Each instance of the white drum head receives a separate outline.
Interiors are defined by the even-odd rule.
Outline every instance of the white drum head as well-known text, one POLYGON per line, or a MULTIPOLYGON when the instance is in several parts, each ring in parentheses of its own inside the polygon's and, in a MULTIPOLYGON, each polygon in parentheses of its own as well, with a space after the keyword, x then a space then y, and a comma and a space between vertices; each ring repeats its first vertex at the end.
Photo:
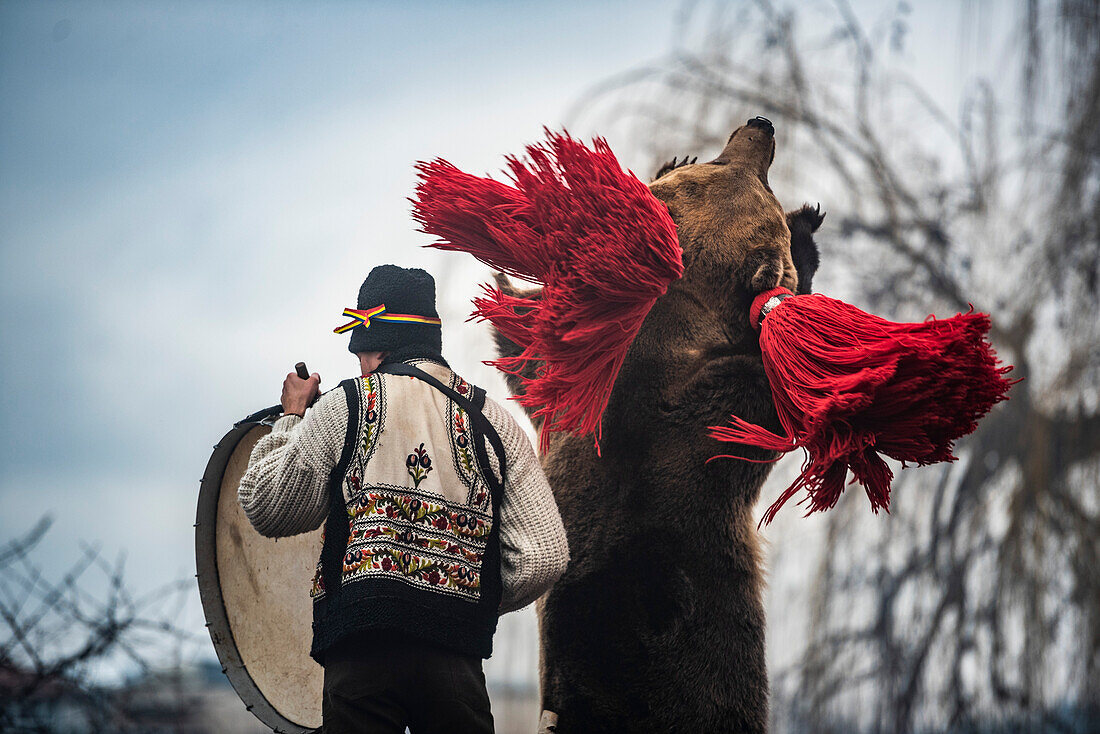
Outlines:
POLYGON ((202 483, 196 527, 196 546, 200 591, 210 633, 225 672, 248 708, 262 721, 277 732, 307 732, 321 726, 322 668, 308 656, 312 637, 312 604, 309 594, 321 547, 321 530, 281 539, 264 538, 252 528, 237 500, 237 490, 254 444, 271 430, 267 425, 243 424, 230 431, 214 451, 202 483))

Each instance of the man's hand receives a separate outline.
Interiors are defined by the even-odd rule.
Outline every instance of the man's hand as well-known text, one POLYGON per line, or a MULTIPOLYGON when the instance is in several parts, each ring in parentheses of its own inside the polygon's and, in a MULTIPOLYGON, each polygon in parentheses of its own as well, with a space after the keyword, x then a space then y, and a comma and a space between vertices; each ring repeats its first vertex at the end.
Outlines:
POLYGON ((319 396, 320 377, 318 373, 312 373, 308 379, 301 379, 296 373, 290 372, 283 383, 281 399, 284 415, 295 414, 303 418, 306 410, 319 396))

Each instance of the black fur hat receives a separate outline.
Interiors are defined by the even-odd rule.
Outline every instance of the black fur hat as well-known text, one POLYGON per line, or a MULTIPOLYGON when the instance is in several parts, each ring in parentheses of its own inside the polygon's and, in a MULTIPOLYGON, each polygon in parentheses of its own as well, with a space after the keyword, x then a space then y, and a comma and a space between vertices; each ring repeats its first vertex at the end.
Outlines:
POLYGON ((359 290, 357 309, 364 310, 385 305, 383 316, 390 315, 418 316, 436 320, 436 324, 405 321, 391 321, 376 317, 371 319, 369 328, 360 325, 352 329, 349 349, 352 353, 369 352, 390 352, 387 362, 421 356, 441 360, 441 326, 438 322, 435 294, 435 281, 428 272, 417 268, 404 268, 393 265, 380 265, 371 270, 359 290))

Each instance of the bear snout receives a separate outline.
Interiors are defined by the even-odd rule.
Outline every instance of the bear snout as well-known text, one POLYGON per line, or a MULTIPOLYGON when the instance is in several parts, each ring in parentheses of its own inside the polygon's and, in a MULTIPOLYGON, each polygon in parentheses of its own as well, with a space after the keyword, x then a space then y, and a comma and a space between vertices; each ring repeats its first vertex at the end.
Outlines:
POLYGON ((747 121, 747 126, 750 127, 760 128, 769 135, 774 136, 775 130, 773 123, 769 120, 761 116, 758 116, 747 121))

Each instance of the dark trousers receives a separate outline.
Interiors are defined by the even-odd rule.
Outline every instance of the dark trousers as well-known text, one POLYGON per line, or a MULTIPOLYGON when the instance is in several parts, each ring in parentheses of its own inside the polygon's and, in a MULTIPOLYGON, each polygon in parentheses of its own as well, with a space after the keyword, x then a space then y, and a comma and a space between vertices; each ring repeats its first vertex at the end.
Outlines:
POLYGON ((493 734, 494 727, 481 659, 452 652, 398 635, 378 632, 367 639, 339 643, 325 653, 323 704, 323 734, 403 734, 407 726, 412 734, 493 734))

